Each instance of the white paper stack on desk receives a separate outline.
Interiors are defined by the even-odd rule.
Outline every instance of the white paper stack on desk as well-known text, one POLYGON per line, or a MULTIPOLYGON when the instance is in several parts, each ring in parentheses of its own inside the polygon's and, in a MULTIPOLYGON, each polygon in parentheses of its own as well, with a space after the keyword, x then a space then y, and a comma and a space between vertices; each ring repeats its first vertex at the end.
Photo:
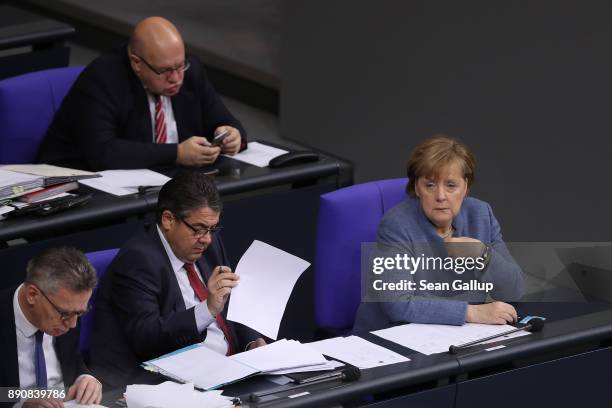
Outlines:
POLYGON ((172 408, 176 407, 187 408, 198 408, 202 407, 213 408, 218 408, 233 407, 232 397, 226 397, 221 395, 221 391, 214 391, 202 392, 195 390, 193 384, 179 384, 169 381, 158 385, 128 385, 126 391, 125 395, 128 408, 147 408, 151 407, 162 408, 172 408))
POLYGON ((336 358, 342 361, 362 369, 367 369, 392 364, 410 361, 410 359, 395 352, 356 336, 350 336, 346 337, 338 337, 306 344, 309 346, 330 357, 336 358))
POLYGON ((99 172, 100 178, 79 181, 80 183, 101 191, 118 196, 128 195, 137 193, 139 187, 158 187, 164 185, 170 178, 162 174, 146 169, 133 169, 129 170, 108 170, 99 172))
MULTIPOLYGON (((411 349, 427 355, 446 352, 448 351, 451 345, 459 345, 473 341, 493 335, 504 333, 515 328, 514 326, 506 325, 495 325, 471 323, 467 323, 461 326, 456 326, 433 324, 422 324, 412 323, 410 324, 400 325, 372 332, 373 334, 411 349)), ((489 343, 532 334, 525 331, 520 331, 486 342, 489 343)))
POLYGON ((0 206, 0 220, 3 215, 33 204, 60 197, 70 191, 79 187, 75 180, 100 177, 95 173, 41 164, 22 164, 18 165, 6 165, 0 166, 0 200, 4 205, 0 206))
POLYGON ((233 360, 257 369, 262 374, 267 374, 276 375, 299 372, 327 370, 333 370, 337 365, 329 361, 317 350, 301 343, 299 341, 282 339, 263 347, 236 354, 229 358, 233 360))
POLYGON ((22 195, 44 186, 44 177, 16 172, 3 169, 0 169, 0 200, 5 200, 22 195))
POLYGON ((208 390, 217 388, 257 374, 284 374, 294 372, 329 370, 334 369, 337 365, 333 363, 329 363, 321 353, 297 341, 283 339, 269 345, 251 350, 228 357, 211 350, 202 345, 191 346, 173 353, 147 362, 143 364, 147 369, 154 371, 181 382, 192 383, 199 389, 208 390))

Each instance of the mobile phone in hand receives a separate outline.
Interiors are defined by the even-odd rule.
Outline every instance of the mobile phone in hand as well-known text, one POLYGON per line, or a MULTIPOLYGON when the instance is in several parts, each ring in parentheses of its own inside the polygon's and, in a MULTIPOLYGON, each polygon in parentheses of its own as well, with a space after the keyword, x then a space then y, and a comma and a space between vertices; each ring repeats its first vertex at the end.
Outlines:
POLYGON ((229 131, 227 130, 225 130, 214 137, 212 144, 214 146, 221 146, 224 140, 229 133, 229 131))

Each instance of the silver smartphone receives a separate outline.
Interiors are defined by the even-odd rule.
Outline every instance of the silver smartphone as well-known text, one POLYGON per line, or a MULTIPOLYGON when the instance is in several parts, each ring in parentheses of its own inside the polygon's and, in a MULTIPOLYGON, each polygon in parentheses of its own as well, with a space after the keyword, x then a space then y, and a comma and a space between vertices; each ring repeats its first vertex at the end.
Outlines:
POLYGON ((224 140, 229 133, 229 131, 227 130, 225 130, 214 137, 212 144, 214 146, 221 146, 224 140))

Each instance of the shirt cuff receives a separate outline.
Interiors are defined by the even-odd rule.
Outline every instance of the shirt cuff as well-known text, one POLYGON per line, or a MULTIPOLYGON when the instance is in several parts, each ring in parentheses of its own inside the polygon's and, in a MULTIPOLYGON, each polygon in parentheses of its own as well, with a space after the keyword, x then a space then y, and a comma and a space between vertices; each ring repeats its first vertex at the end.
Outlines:
POLYGON ((251 341, 245 346, 244 351, 248 351, 250 346, 254 343, 256 342, 256 340, 252 340, 254 341, 251 341))
POLYGON ((213 323, 216 319, 212 315, 209 310, 206 302, 201 302, 194 307, 194 311, 195 315, 196 325, 199 333, 201 333, 208 328, 209 325, 213 323))

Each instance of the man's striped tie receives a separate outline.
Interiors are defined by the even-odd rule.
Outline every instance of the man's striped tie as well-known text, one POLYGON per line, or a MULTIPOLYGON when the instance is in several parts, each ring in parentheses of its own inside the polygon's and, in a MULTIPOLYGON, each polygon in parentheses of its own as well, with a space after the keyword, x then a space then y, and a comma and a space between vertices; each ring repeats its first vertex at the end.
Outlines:
POLYGON ((161 144, 166 143, 167 139, 167 133, 165 121, 165 114, 162 105, 161 96, 156 94, 155 99, 155 142, 161 144))

